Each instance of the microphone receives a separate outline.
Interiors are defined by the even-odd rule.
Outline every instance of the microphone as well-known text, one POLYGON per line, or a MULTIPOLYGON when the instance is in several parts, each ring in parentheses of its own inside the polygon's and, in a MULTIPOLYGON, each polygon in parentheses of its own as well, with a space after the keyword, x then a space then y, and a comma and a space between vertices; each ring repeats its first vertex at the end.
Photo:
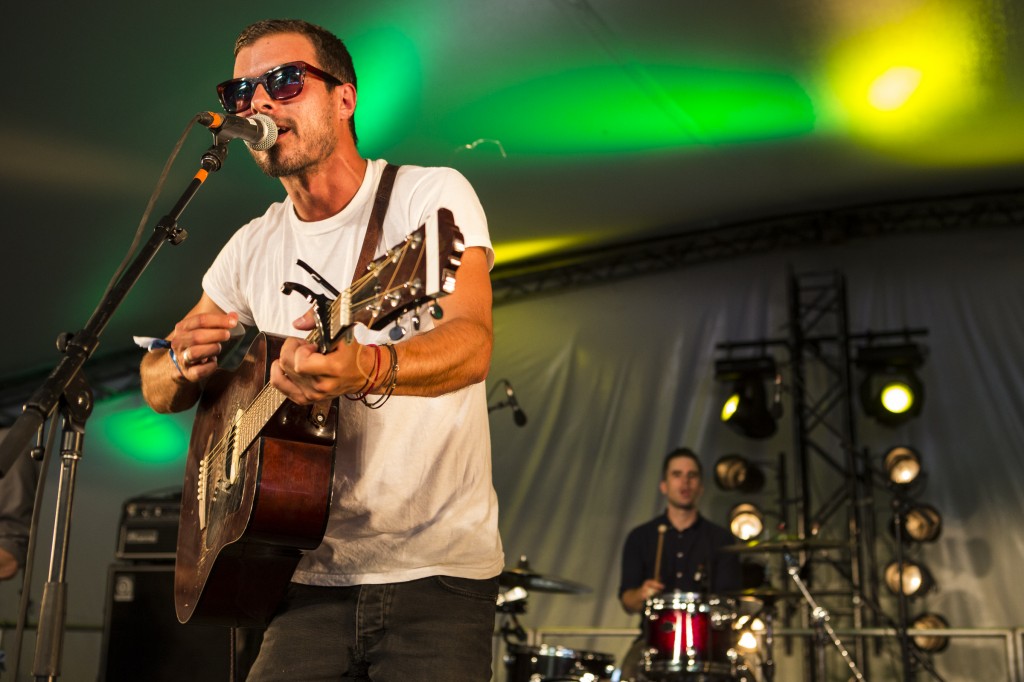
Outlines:
POLYGON ((516 425, 522 427, 527 423, 527 417, 519 405, 515 396, 514 390, 511 384, 506 379, 505 384, 506 388, 505 389, 508 406, 512 409, 516 425))
POLYGON ((275 144, 278 136, 278 129, 276 123, 268 116, 264 114, 255 114, 250 117, 242 117, 234 115, 205 111, 197 114, 197 121, 211 130, 216 136, 226 139, 241 139, 252 149, 256 151, 262 151, 270 148, 275 144))

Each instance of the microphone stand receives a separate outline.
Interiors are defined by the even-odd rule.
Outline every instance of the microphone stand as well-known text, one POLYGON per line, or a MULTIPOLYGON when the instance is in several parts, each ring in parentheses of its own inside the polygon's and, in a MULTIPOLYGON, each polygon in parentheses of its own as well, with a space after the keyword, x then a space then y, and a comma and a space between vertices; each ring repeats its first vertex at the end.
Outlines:
POLYGON ((862 674, 852 656, 843 644, 829 622, 830 616, 827 610, 819 605, 810 593, 806 585, 799 575, 800 565, 790 553, 784 552, 784 557, 787 564, 787 571, 799 589, 804 599, 811 608, 811 614, 818 628, 826 633, 849 668, 854 679, 858 682, 864 682, 866 678, 862 674))
MULTIPOLYGON (((201 156, 200 168, 171 211, 158 222, 153 234, 118 280, 105 295, 81 331, 74 334, 62 333, 58 340, 58 348, 63 354, 61 361, 23 406, 23 411, 0 446, 0 477, 9 469, 19 456, 24 456, 27 448, 59 405, 63 423, 61 470, 48 576, 40 606, 33 673, 37 680, 54 680, 59 676, 66 615, 67 584, 65 579, 70 532, 71 510, 78 463, 81 459, 85 432, 85 423, 94 406, 92 392, 81 373, 82 366, 95 352, 101 334, 116 310, 165 241, 176 246, 187 238, 187 231, 177 225, 177 220, 210 174, 220 169, 227 155, 227 140, 215 136, 213 145, 201 156)), ((16 678, 20 660, 14 662, 14 674, 16 678)), ((26 576, 26 590, 30 576, 26 576)))

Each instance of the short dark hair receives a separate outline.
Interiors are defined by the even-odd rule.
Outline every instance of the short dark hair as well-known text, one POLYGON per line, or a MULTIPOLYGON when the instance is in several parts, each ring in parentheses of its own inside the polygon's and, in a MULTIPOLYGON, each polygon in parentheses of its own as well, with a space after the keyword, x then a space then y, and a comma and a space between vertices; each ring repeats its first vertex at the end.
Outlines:
MULTIPOLYGON (((342 83, 349 83, 357 89, 357 79, 351 56, 343 41, 330 31, 322 27, 300 19, 266 19, 254 23, 244 28, 235 41, 234 50, 235 57, 244 48, 250 46, 258 39, 266 36, 287 33, 295 33, 307 37, 314 47, 319 67, 338 78, 342 83)), ((354 114, 349 123, 354 142, 357 142, 354 114)), ((326 82, 327 89, 333 89, 334 84, 326 82)))
POLYGON ((663 464, 662 480, 666 478, 670 462, 674 459, 681 457, 686 457, 695 462, 699 476, 703 478, 703 468, 700 460, 694 451, 686 447, 679 447, 667 454, 664 459, 663 464))

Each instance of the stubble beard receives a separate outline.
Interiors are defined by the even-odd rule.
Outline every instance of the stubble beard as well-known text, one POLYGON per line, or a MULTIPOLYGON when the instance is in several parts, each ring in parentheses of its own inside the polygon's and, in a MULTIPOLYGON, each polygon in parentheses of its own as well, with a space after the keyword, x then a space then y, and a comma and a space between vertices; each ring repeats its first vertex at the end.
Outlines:
POLYGON ((250 150, 256 164, 266 175, 276 178, 311 174, 317 169, 324 159, 328 158, 336 149, 338 141, 325 121, 319 121, 306 127, 303 137, 306 143, 293 150, 290 156, 285 156, 285 150, 276 146, 261 152, 250 150))

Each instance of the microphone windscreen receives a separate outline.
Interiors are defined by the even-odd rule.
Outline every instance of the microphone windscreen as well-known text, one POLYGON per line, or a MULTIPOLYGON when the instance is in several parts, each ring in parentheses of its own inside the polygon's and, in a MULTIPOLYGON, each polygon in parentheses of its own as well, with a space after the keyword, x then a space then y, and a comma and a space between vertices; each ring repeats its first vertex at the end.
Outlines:
POLYGON ((261 126, 264 132, 263 136, 256 142, 245 142, 247 146, 256 151, 263 151, 268 149, 275 144, 278 136, 278 129, 276 123, 268 116, 264 114, 254 114, 249 120, 258 122, 261 126))

